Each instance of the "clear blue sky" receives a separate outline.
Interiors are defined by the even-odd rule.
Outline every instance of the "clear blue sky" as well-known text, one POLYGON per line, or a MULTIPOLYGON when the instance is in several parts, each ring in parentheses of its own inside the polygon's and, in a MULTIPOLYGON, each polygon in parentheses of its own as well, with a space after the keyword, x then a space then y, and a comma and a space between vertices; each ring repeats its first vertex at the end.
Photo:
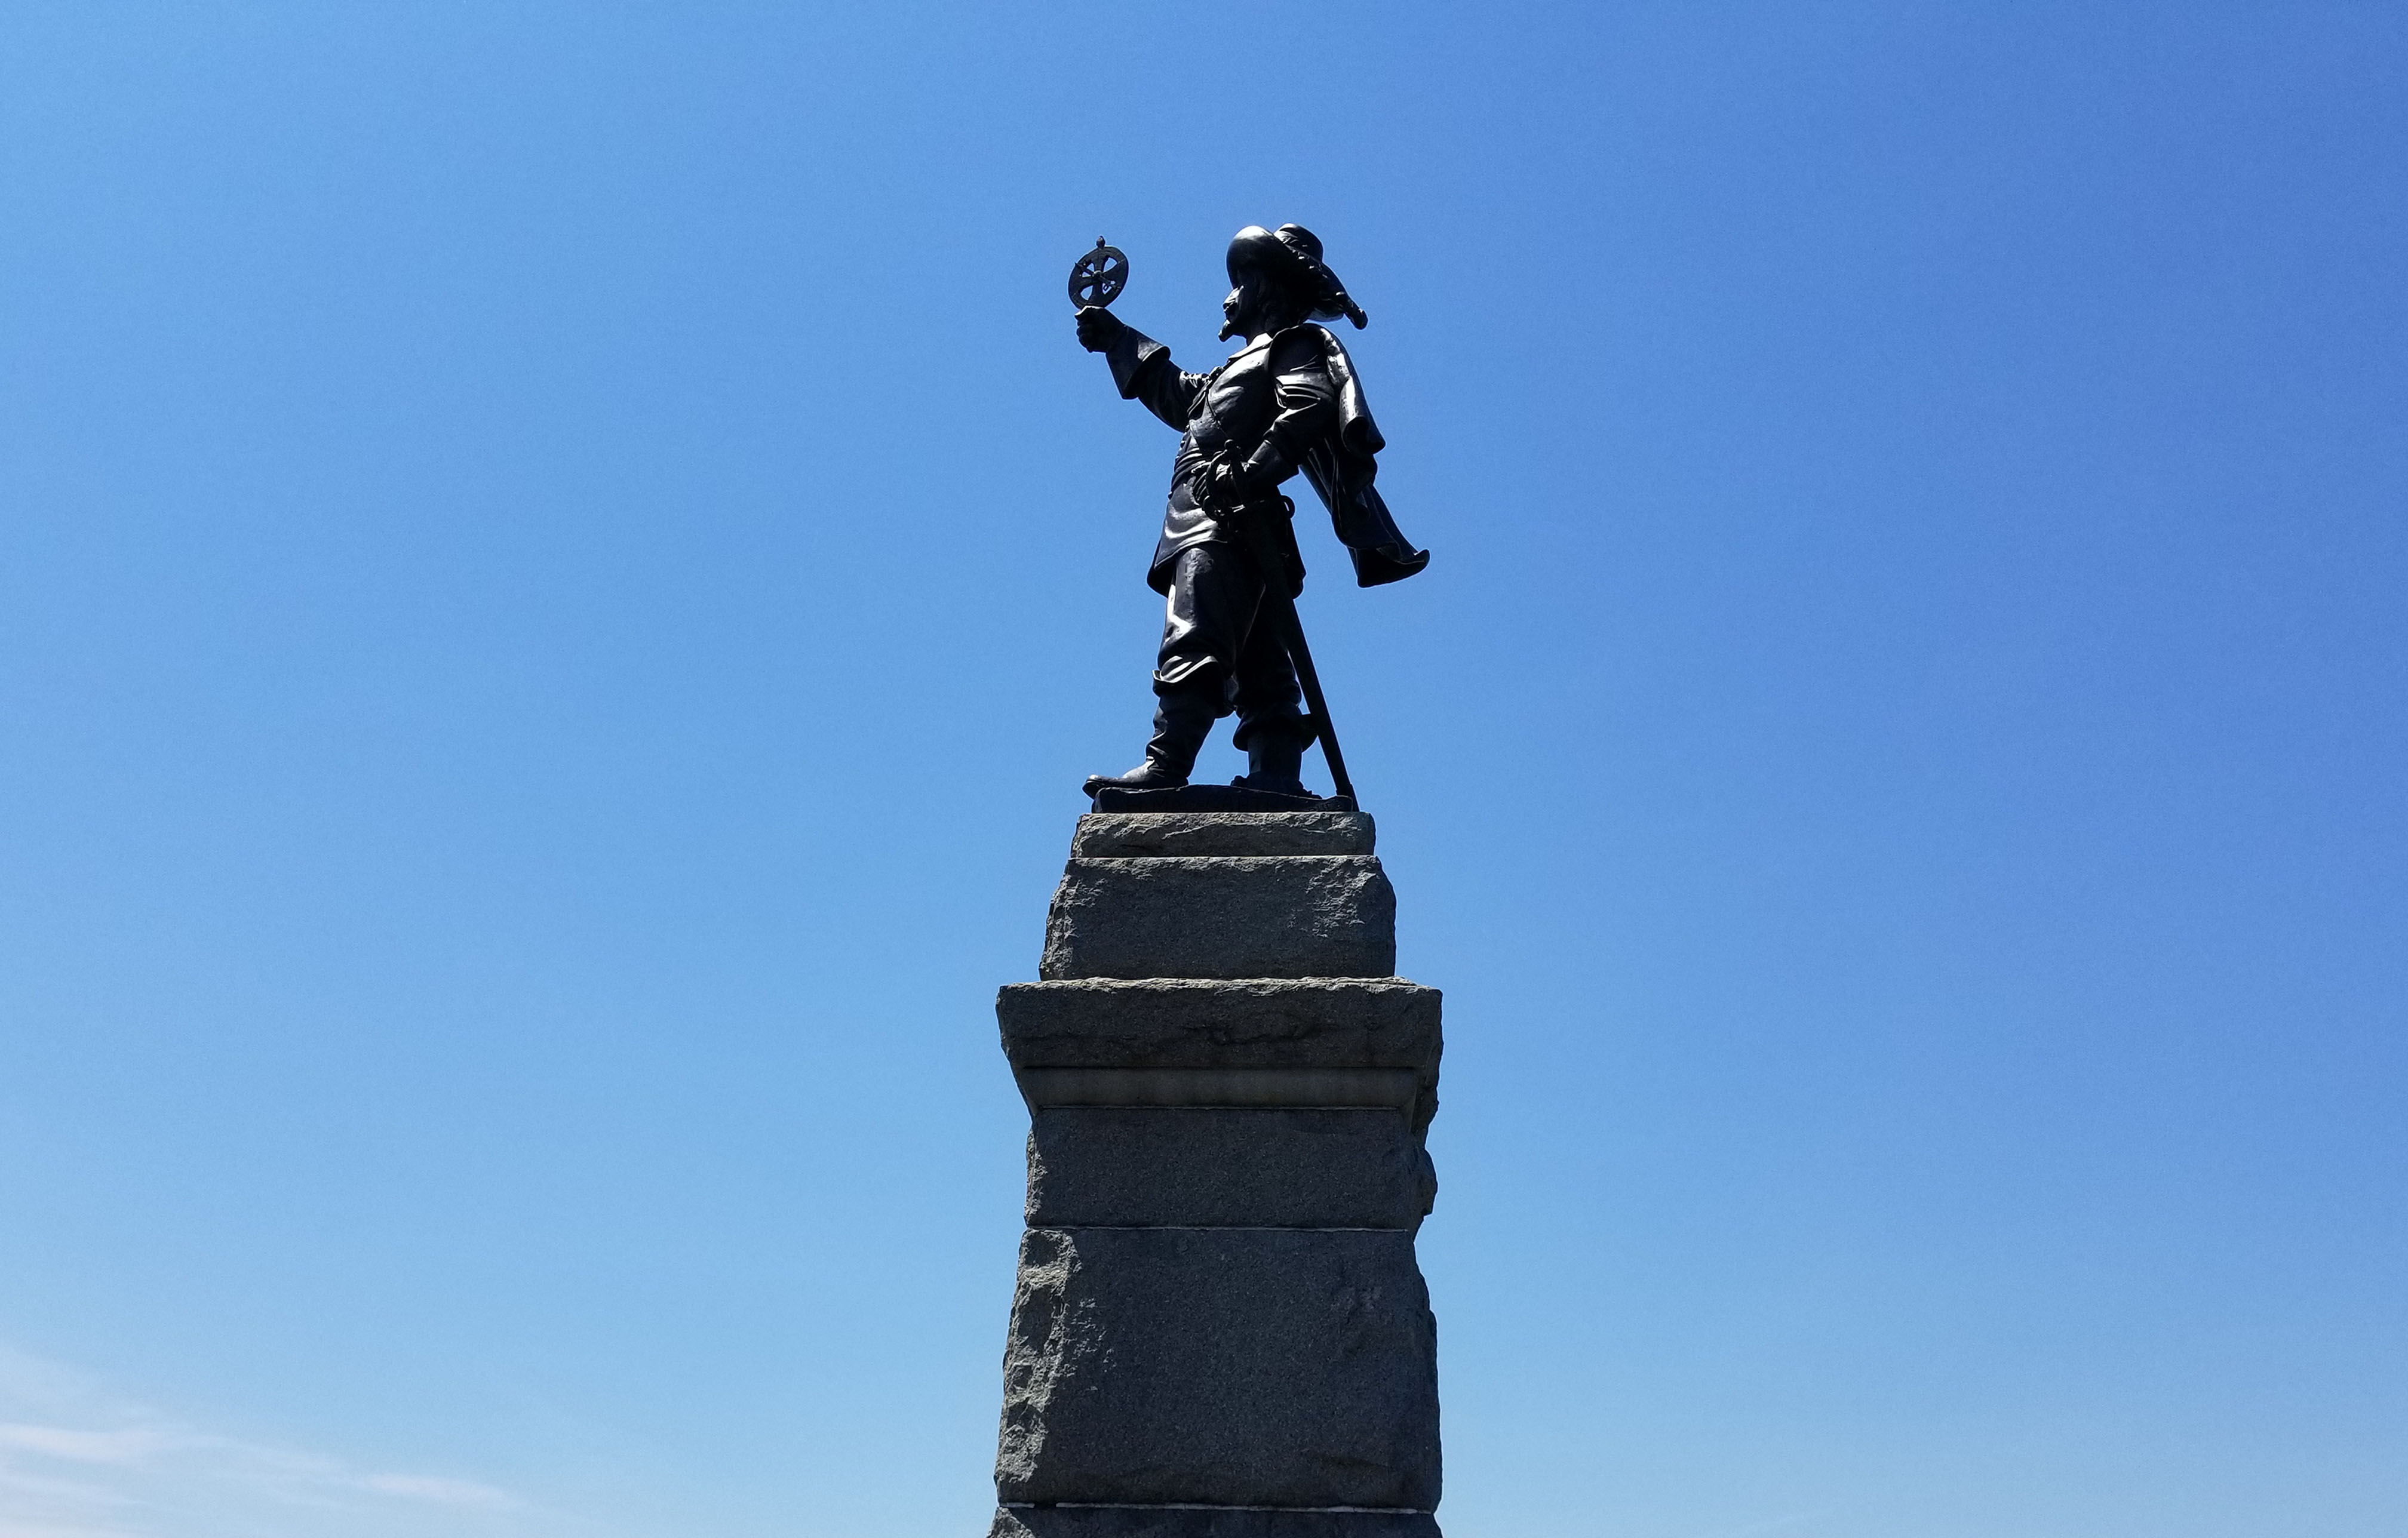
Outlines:
POLYGON ((1449 997, 1440 1205, 1421 1242, 1440 1322, 1450 1534, 1521 1538, 2392 1538, 2408 1529, 2408 14, 2392 5, 826 7, 681 4, 11 5, 0 42, 0 1538, 913 1538, 983 1531, 1025 1123, 994 1039, 993 988, 1029 975, 1084 775, 1135 759, 1159 612, 1142 580, 1173 443, 1073 343, 1064 271, 1102 233, 1133 256, 1126 319, 1209 363, 1226 238, 1244 222, 1310 224, 1372 319, 1351 341, 1388 440, 1382 484, 1430 571, 1360 592, 1314 513, 1306 612, 1401 903, 1401 968, 1449 997))

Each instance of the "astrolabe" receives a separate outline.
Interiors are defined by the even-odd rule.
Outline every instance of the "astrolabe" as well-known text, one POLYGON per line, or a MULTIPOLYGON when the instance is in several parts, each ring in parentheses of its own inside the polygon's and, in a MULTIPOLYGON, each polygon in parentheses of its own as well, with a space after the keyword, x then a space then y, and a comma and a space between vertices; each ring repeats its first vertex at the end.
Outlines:
POLYGON ((1082 254, 1071 270, 1068 284, 1069 298, 1076 307, 1110 306, 1125 288, 1129 263, 1125 254, 1099 235, 1095 248, 1082 254))

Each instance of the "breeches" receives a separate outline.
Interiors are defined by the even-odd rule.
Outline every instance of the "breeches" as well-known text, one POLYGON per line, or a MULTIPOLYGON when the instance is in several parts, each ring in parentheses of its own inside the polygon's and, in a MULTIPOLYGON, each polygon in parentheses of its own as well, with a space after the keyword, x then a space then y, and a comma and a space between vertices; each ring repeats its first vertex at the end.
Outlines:
POLYGON ((1300 720, 1300 688, 1278 621, 1266 599, 1265 584, 1254 564, 1239 548, 1211 542, 1190 547, 1178 554, 1168 600, 1165 630, 1154 679, 1157 695, 1196 690, 1214 702, 1217 714, 1237 713, 1240 723, 1237 745, 1242 748, 1256 723, 1300 720))

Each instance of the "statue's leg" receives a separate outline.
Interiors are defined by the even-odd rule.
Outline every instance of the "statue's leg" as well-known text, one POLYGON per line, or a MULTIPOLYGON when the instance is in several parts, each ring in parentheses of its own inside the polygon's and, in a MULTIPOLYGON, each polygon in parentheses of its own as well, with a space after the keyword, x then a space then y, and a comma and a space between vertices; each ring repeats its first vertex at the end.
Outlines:
POLYGON ((1233 549, 1204 544, 1179 553, 1167 603, 1165 631, 1153 683, 1158 703, 1144 762, 1124 775, 1090 776, 1084 788, 1089 795, 1103 788, 1153 789, 1183 786, 1214 719, 1227 712, 1247 623, 1259 591, 1247 563, 1233 549))
POLYGON ((1301 689, 1282 633, 1256 583, 1256 613, 1239 654, 1235 707, 1240 722, 1233 742, 1249 754, 1248 773, 1234 782, 1245 787, 1288 794, 1307 794, 1300 776, 1302 756, 1316 733, 1300 707, 1301 689))

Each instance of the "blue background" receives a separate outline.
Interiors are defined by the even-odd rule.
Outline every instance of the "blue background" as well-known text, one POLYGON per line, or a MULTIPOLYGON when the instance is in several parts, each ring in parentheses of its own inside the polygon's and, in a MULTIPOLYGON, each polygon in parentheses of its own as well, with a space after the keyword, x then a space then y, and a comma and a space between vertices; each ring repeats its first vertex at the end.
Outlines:
POLYGON ((1440 1323, 1451 1533, 1546 1538, 2386 1538, 2408 1529, 2408 13, 2381 5, 778 6, 15 4, 0 25, 0 1535, 973 1534, 984 1525, 1025 1120, 993 1038, 992 989, 1029 975, 1084 775, 1136 759, 1159 606, 1142 582, 1173 442, 1073 343, 1064 271, 1102 233, 1133 257, 1122 316, 1206 364, 1234 228, 1304 221, 1372 318, 1349 342, 1390 444, 1381 483, 1430 571, 1362 592, 1308 499, 1306 616, 1400 903, 1400 968, 1448 993, 1440 1202, 1421 1243, 1440 1323))

